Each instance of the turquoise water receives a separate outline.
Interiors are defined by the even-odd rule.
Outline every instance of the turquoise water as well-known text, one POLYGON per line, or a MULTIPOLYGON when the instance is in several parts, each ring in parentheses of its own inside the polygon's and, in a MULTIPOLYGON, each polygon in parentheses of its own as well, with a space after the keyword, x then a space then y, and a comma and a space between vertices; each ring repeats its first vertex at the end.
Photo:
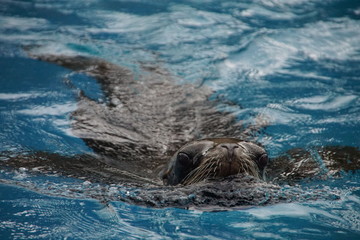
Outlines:
MULTIPOLYGON (((308 149, 314 146, 337 145, 360 147, 360 3, 356 1, 301 1, 155 1, 64 1, 10 1, 2 0, 0 6, 0 151, 16 152, 31 150, 43 150, 67 155, 92 152, 81 140, 72 135, 69 120, 70 114, 76 107, 76 96, 79 89, 86 91, 88 96, 101 100, 103 96, 99 87, 93 79, 50 64, 29 59, 23 49, 27 47, 36 48, 36 53, 61 54, 79 54, 100 57, 139 72, 143 63, 156 64, 168 70, 182 82, 208 85, 217 91, 216 96, 234 103, 232 110, 245 125, 251 123, 256 115, 263 114, 271 123, 260 141, 273 158, 289 149, 300 147, 308 149), (64 79, 71 79, 76 86, 71 88, 64 79)), ((284 204, 226 212, 202 212, 177 209, 150 209, 118 202, 103 203, 97 200, 84 198, 68 191, 69 187, 86 187, 88 183, 55 175, 31 177, 24 168, 12 173, 2 168, 0 175, 0 239, 195 239, 358 239, 360 235, 360 172, 348 173, 341 179, 332 179, 311 184, 338 189, 343 197, 339 200, 284 204), (54 190, 43 191, 55 185, 54 190)), ((114 190, 117 186, 109 186, 104 195, 114 190)))

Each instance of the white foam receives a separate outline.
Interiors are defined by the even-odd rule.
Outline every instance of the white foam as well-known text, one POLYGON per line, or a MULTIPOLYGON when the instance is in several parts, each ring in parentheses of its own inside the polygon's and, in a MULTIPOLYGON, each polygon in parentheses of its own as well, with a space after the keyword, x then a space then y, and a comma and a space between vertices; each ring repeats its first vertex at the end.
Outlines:
MULTIPOLYGON (((220 73, 222 79, 233 79, 234 72, 241 76, 245 73, 251 73, 250 79, 254 79, 279 73, 288 73, 292 75, 293 71, 289 73, 288 67, 295 61, 308 58, 317 61, 320 59, 329 59, 342 61, 355 58, 354 54, 359 50, 358 47, 359 25, 355 20, 349 19, 339 19, 336 21, 310 23, 301 28, 291 29, 291 28, 276 30, 272 30, 266 29, 259 33, 250 41, 248 46, 232 54, 223 62, 219 64, 220 73)), ((305 75, 301 72, 301 77, 322 78, 327 81, 329 79, 312 72, 305 75)))
POLYGON ((24 18, 18 17, 0 16, 0 24, 2 29, 8 29, 22 31, 26 31, 36 29, 36 30, 49 28, 50 24, 47 20, 40 18, 24 18))
POLYGON ((30 109, 27 109, 19 110, 18 113, 21 114, 29 115, 34 116, 40 116, 47 115, 62 116, 65 114, 67 114, 76 110, 76 103, 66 103, 62 104, 56 104, 49 106, 36 106, 30 109))
POLYGON ((0 93, 0 100, 12 101, 17 100, 27 100, 31 98, 34 98, 46 96, 48 94, 37 92, 30 92, 28 93, 0 93))
POLYGON ((311 110, 335 111, 337 111, 348 107, 353 102, 359 98, 355 95, 347 95, 343 96, 316 96, 305 98, 298 99, 293 102, 293 105, 300 108, 311 110))
POLYGON ((275 217, 293 217, 307 219, 312 219, 313 214, 325 216, 329 218, 341 221, 343 220, 339 217, 329 213, 329 212, 319 209, 315 207, 310 207, 299 204, 293 203, 288 203, 286 204, 280 204, 272 206, 260 208, 255 208, 247 210, 246 211, 253 216, 259 219, 272 219, 275 217))

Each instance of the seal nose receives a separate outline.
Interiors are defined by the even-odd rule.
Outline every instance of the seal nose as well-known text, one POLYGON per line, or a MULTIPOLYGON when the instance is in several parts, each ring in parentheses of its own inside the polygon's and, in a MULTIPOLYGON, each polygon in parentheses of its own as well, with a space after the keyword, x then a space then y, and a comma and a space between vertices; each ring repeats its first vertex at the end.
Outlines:
POLYGON ((239 148, 239 145, 235 143, 224 143, 219 146, 221 147, 227 149, 228 153, 228 160, 231 162, 233 160, 234 152, 236 148, 239 148))

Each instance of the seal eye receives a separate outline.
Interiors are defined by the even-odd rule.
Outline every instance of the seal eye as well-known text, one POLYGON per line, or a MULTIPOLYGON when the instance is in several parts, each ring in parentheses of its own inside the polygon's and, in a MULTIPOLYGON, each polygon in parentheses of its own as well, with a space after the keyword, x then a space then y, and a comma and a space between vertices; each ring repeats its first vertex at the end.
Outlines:
POLYGON ((181 152, 177 155, 177 160, 180 164, 184 166, 188 166, 191 162, 191 160, 188 154, 181 152))

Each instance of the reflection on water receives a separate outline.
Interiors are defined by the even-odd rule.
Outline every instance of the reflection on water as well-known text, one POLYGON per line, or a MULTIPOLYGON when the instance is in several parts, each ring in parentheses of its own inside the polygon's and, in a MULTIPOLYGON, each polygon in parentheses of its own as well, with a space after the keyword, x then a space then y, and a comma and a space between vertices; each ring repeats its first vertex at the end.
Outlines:
MULTIPOLYGON (((41 0, 25 1, 5 1, 0 2, 0 150, 13 152, 32 150, 44 150, 66 155, 91 151, 81 140, 73 136, 70 125, 70 114, 76 107, 76 99, 80 89, 93 99, 101 102, 105 99, 95 80, 50 64, 29 60, 23 50, 27 46, 38 46, 38 53, 92 55, 130 68, 136 72, 141 72, 141 65, 147 63, 160 65, 185 82, 208 85, 217 91, 214 96, 231 103, 238 118, 246 124, 251 123, 258 113, 265 115, 271 123, 260 140, 273 157, 292 148, 302 147, 307 149, 315 145, 343 145, 359 147, 360 89, 359 67, 360 63, 360 4, 356 1, 240 1, 163 1, 151 3, 144 1, 59 1, 55 3, 41 0)), ((0 237, 16 239, 27 238, 117 239, 120 235, 130 238, 203 238, 221 239, 260 238, 283 239, 296 238, 329 239, 357 239, 359 232, 359 173, 344 175, 343 180, 330 180, 319 183, 334 188, 349 188, 340 201, 310 202, 306 204, 288 204, 223 213, 202 213, 173 209, 154 210, 113 202, 107 206, 96 201, 49 197, 4 184, 0 188, 0 237)), ((47 179, 49 189, 57 180, 66 197, 66 180, 56 177, 47 179)), ((26 171, 19 170, 15 180, 27 182, 26 171)), ((1 169, 2 182, 8 170, 1 169)))

